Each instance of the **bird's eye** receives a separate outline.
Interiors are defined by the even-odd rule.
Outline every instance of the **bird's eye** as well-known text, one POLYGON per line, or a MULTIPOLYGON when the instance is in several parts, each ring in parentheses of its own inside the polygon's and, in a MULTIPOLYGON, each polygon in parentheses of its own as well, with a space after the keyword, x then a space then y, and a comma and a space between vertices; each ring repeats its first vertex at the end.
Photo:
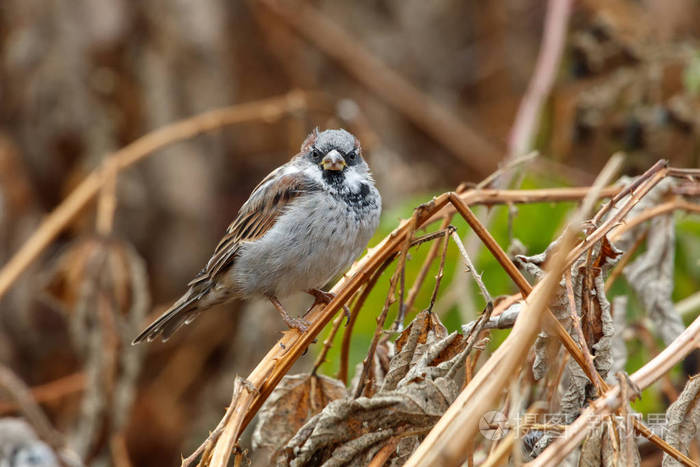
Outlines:
POLYGON ((357 157, 357 151, 355 150, 353 150, 348 153, 347 153, 345 157, 348 163, 352 163, 356 161, 357 157))
POLYGON ((311 157, 313 161, 318 163, 319 162, 322 160, 323 156, 323 155, 321 152, 321 151, 314 147, 312 150, 311 157))

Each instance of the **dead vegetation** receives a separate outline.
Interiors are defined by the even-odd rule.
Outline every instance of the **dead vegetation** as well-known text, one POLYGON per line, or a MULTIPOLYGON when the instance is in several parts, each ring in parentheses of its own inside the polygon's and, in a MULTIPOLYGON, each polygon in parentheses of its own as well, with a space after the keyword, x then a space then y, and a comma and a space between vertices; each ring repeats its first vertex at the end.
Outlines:
MULTIPOLYGON (((279 70, 269 76, 256 67, 259 59, 241 62, 244 102, 177 121, 178 113, 158 107, 158 89, 171 89, 189 116, 199 110, 201 96, 213 108, 228 77, 221 29, 180 46, 195 53, 197 66, 185 67, 173 50, 139 55, 146 89, 138 90, 131 74, 98 100, 93 95, 65 103, 66 93, 33 82, 56 67, 53 61, 28 74, 21 50, 5 62, 8 79, 0 84, 19 117, 13 132, 0 134, 0 298, 4 299, 0 333, 0 463, 29 457, 51 464, 161 465, 183 453, 182 465, 223 466, 251 461, 264 465, 642 465, 699 465, 697 369, 690 358, 683 374, 677 367, 699 347, 700 322, 696 316, 698 293, 674 304, 677 221, 700 213, 700 173, 696 167, 698 133, 697 50, 678 11, 625 1, 549 1, 538 56, 524 94, 508 92, 501 62, 460 90, 465 94, 499 96, 500 101, 471 102, 466 108, 485 120, 480 125, 444 104, 459 93, 447 85, 427 94, 408 78, 441 69, 422 48, 423 65, 409 71, 387 62, 387 49, 359 45, 364 32, 378 44, 393 32, 354 31, 335 23, 347 6, 332 14, 320 3, 255 0, 245 5, 279 70), (284 140, 285 157, 311 122, 349 128, 360 136, 390 200, 399 200, 432 180, 431 188, 489 175, 479 184, 463 184, 420 205, 374 246, 332 288, 336 299, 310 311, 308 332, 287 331, 275 342, 278 325, 252 304, 245 313, 222 313, 174 343, 146 348, 128 345, 138 329, 163 307, 206 236, 191 235, 194 211, 219 208, 206 193, 217 183, 229 185, 232 174, 250 177, 257 160, 240 162, 235 171, 220 170, 225 138, 201 140, 201 135, 227 128, 244 141, 235 154, 270 152, 260 141, 284 140), (519 206, 564 204, 577 205, 547 249, 531 253, 513 234, 513 225, 530 221, 516 214, 519 206), (67 153, 80 152, 73 135, 85 135, 86 162, 58 175, 62 194, 42 219, 38 177, 24 172, 55 144, 67 153), (39 118, 29 103, 33 88, 58 95, 77 120, 55 141, 60 115, 49 112, 39 118), (477 269, 481 251, 487 251, 510 281, 509 295, 493 294, 492 277, 477 269), (577 187, 517 189, 528 172, 576 181, 577 187), (665 405, 655 413, 637 413, 630 403, 657 382, 665 405), (152 226, 126 229, 118 222, 138 224, 139 204, 160 206, 152 226), (358 365, 351 356, 366 316, 376 319, 358 365), (497 241, 493 222, 499 207, 508 209, 508 242, 497 241), (152 166, 160 178, 139 180, 135 167, 166 159, 176 162, 152 166), (211 174, 187 191, 174 174, 211 174), (116 138, 105 128, 119 102, 124 101, 116 138), (450 308, 461 308, 460 325, 447 329, 450 308), (337 353, 337 374, 324 373, 323 364, 337 353), (145 118, 134 103, 141 92, 151 113, 145 118), (182 215, 188 221, 160 229, 163 219, 182 215), (185 78, 168 76, 165 63, 174 63, 185 78), (210 172, 202 170, 201 153, 212 154, 210 172), (415 257, 423 261, 415 275, 406 272, 415 257), (185 239, 155 254, 169 237, 185 239), (367 305, 371 293, 382 295, 381 304, 367 305), (317 65, 327 57, 337 74, 317 65), (380 101, 397 115, 376 111, 380 101), (400 157, 386 140, 400 141, 400 157), (150 157, 183 141, 166 156, 150 157), (623 280, 628 286, 622 295, 613 290, 623 280), (37 119, 51 124, 28 131, 37 119), (224 413, 221 396, 232 397, 224 413), (537 157, 534 146, 553 157, 537 157), (144 197, 155 186, 164 193, 144 197)), ((138 34, 126 40, 124 23, 114 29, 128 45, 107 42, 94 56, 123 68, 127 50, 141 50, 138 34)), ((387 6, 385 27, 416 17, 419 5, 387 6)), ((224 3, 210 2, 191 21, 223 17, 224 3)), ((505 34, 501 30, 485 54, 501 58, 505 34)), ((441 76, 441 84, 464 78, 468 73, 458 65, 441 76)), ((154 26, 160 9, 146 1, 142 13, 154 26)), ((79 67, 67 84, 74 90, 86 65, 70 54, 79 67)), ((501 27, 488 3, 489 34, 501 27)), ((192 12, 179 5, 171 20, 188 18, 192 12)), ((379 20, 358 5, 359 18, 379 20)), ((21 4, 12 0, 6 10, 17 13, 21 4)), ((464 10, 445 6, 446 17, 464 10)), ((429 42, 419 35, 415 48, 429 42)))

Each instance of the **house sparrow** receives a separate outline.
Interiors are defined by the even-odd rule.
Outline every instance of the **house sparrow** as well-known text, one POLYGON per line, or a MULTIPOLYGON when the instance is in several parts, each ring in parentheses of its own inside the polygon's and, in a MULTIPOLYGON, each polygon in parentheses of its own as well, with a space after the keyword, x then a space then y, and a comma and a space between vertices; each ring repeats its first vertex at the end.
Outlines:
POLYGON ((302 144, 301 151, 288 162, 270 173, 253 191, 226 232, 206 265, 188 285, 190 289, 163 314, 134 339, 134 344, 144 340, 151 341, 160 335, 165 342, 180 326, 191 323, 203 310, 232 299, 265 296, 271 301, 289 327, 305 331, 308 325, 303 319, 290 317, 277 299, 299 291, 307 291, 319 301, 328 302, 332 296, 318 289, 348 268, 364 249, 378 225, 381 209, 381 198, 362 154, 358 139, 344 129, 320 131, 314 130, 302 144))

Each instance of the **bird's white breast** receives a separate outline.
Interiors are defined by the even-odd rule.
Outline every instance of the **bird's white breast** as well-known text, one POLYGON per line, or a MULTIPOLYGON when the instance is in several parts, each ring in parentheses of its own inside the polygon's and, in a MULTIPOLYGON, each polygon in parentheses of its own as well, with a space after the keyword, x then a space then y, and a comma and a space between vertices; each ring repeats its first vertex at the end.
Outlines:
POLYGON ((231 271, 232 281, 242 296, 265 295, 285 296, 291 293, 325 285, 329 280, 345 271, 364 249, 378 225, 381 207, 378 193, 372 185, 372 193, 376 195, 376 202, 362 209, 349 205, 326 191, 313 192, 295 199, 266 234, 258 240, 242 245, 231 271))

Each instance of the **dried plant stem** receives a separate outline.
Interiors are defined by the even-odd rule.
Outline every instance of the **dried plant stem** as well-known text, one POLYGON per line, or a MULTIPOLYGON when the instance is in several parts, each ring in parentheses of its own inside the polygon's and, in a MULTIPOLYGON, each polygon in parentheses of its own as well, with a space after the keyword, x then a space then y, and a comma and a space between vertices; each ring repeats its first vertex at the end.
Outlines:
POLYGON ((493 307, 493 301, 480 276, 477 272, 474 265, 471 260, 459 236, 456 232, 452 232, 452 237, 457 245, 460 252, 465 262, 466 266, 468 270, 472 275, 479 288, 480 292, 487 303, 487 306, 493 307))
MULTIPOLYGON (((448 244, 449 240, 449 234, 450 230, 449 229, 445 231, 443 242, 440 244, 436 243, 433 245, 440 245, 442 250, 441 258, 439 266, 438 271, 435 277, 435 284, 433 290, 427 310, 431 313, 434 306, 440 286, 442 280, 444 275, 444 270, 447 251, 448 244)), ((454 229, 452 229, 452 234, 456 233, 454 229)))
POLYGON ((339 329, 339 328, 345 317, 343 313, 339 313, 335 320, 333 322, 331 330, 329 333, 328 337, 324 340, 322 349, 318 356, 311 372, 312 375, 315 375, 319 367, 324 363, 329 350, 330 350, 333 341, 339 329))
POLYGON ((243 428, 244 417, 248 408, 253 401, 253 397, 257 391, 241 378, 237 377, 234 383, 234 390, 231 404, 229 410, 233 407, 232 413, 213 449, 211 461, 209 465, 215 467, 226 467, 231 453, 243 428))
MULTIPOLYGON (((524 204, 578 201, 584 198, 591 190, 591 186, 586 187, 564 188, 552 188, 528 190, 507 190, 485 189, 458 191, 457 196, 463 201, 465 205, 472 206, 478 205, 491 206, 502 204, 524 204)), ((609 186, 597 192, 598 199, 612 197, 621 191, 623 187, 609 186)), ((433 216, 428 223, 434 222, 456 212, 455 206, 450 204, 433 216)))
POLYGON ((201 133, 214 130, 223 126, 258 120, 270 121, 306 107, 306 96, 297 90, 283 96, 214 110, 165 126, 142 137, 123 148, 105 157, 103 165, 92 172, 71 193, 61 204, 52 211, 33 234, 3 267, 0 271, 0 297, 4 296, 12 284, 49 244, 98 193, 110 177, 106 174, 113 170, 117 172, 125 169, 156 151, 175 143, 191 138, 201 133))
POLYGON ((633 445, 634 431, 630 422, 628 406, 628 402, 630 398, 629 390, 626 375, 619 371, 616 375, 621 389, 621 396, 623 403, 622 402, 620 412, 623 419, 624 431, 625 457, 627 463, 632 463, 631 459, 633 458, 633 445))
POLYGON ((98 197, 96 221, 96 231, 101 235, 105 236, 109 235, 112 230, 117 201, 116 200, 117 168, 114 159, 108 158, 104 164, 104 169, 102 173, 104 178, 103 184, 98 197))
POLYGON ((599 241, 622 221, 632 208, 661 180, 667 176, 666 168, 655 170, 659 165, 658 163, 642 175, 634 183, 638 188, 633 190, 624 205, 612 216, 591 233, 570 252, 567 259, 567 265, 570 266, 586 251, 593 245, 599 241), (642 183, 636 183, 641 179, 642 183))
POLYGON ((641 176, 626 186, 604 205, 596 214, 592 220, 593 225, 599 225, 602 218, 622 199, 634 191, 652 175, 666 169, 667 165, 667 161, 663 160, 659 160, 641 176))
MULTIPOLYGON (((427 276, 429 270, 440 249, 442 244, 435 242, 431 246, 417 277, 409 291, 408 297, 405 303, 405 308, 410 311, 414 304, 418 294, 427 276)), ((452 217, 451 215, 446 215, 440 226, 440 230, 446 229, 450 224, 452 217)))
POLYGON ((623 224, 613 229, 609 235, 610 241, 615 241, 626 232, 655 217, 661 215, 678 210, 682 210, 695 213, 700 213, 700 204, 689 202, 679 198, 674 199, 674 200, 655 206, 644 211, 623 224))
POLYGON ((400 440, 400 437, 392 437, 375 455, 371 461, 368 465, 368 467, 382 467, 391 456, 394 452, 400 440))
MULTIPOLYGON (((591 403, 569 427, 563 435, 549 446, 533 461, 526 465, 534 467, 538 466, 557 465, 582 441, 590 430, 595 425, 594 420, 611 414, 621 404, 620 393, 620 387, 616 385, 608 390, 600 397, 591 403)), ((659 354, 632 375, 629 380, 642 391, 660 378, 694 349, 700 346, 700 318, 696 318, 691 325, 659 354)), ((668 451, 673 457, 687 465, 698 465, 675 449, 673 453, 668 451)), ((641 427, 635 424, 635 428, 650 439, 656 436, 645 427, 641 427)))
POLYGON ((110 444, 110 450, 112 455, 113 465, 116 467, 131 467, 132 465, 129 456, 126 440, 123 433, 119 432, 111 436, 109 444, 110 444))

